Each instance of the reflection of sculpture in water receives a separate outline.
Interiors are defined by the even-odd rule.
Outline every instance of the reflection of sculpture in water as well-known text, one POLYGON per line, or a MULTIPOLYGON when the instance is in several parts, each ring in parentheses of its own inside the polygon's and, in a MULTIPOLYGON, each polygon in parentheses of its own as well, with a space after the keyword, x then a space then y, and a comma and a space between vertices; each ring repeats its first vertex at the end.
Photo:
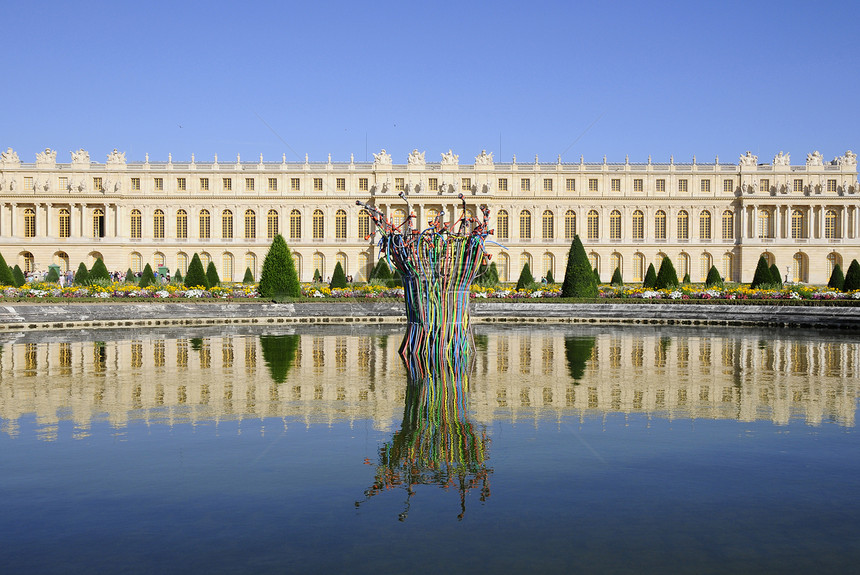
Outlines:
POLYGON ((477 431, 468 419, 468 379, 471 368, 470 353, 450 355, 438 361, 428 361, 417 355, 404 355, 408 376, 405 408, 401 428, 390 441, 380 448, 374 484, 364 492, 365 500, 356 502, 356 507, 383 491, 401 487, 406 490, 407 497, 404 511, 398 517, 403 522, 408 514, 411 500, 417 485, 434 485, 447 489, 455 485, 460 495, 460 520, 465 514, 467 493, 472 489, 480 488, 479 500, 483 502, 490 496, 489 475, 493 472, 486 465, 490 440, 485 429, 477 431))

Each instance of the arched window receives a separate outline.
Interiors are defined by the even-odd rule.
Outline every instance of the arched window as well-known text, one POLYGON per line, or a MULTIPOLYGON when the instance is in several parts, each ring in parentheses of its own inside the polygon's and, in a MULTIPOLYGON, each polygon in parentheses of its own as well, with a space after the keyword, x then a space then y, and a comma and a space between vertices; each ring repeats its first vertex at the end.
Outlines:
POLYGON ((576 233, 576 213, 572 210, 568 210, 565 214, 565 240, 573 240, 576 233))
POLYGON ((289 223, 290 227, 289 236, 291 240, 296 240, 301 239, 302 231, 301 229, 302 225, 302 217, 300 212, 297 208, 290 211, 289 223))
POLYGON ((312 232, 314 240, 320 240, 324 238, 324 213, 318 209, 313 212, 312 217, 312 232))
POLYGON ((64 238, 70 237, 71 223, 70 210, 67 208, 61 208, 59 211, 59 225, 58 227, 59 237, 64 238))
POLYGON ((23 272, 31 272, 35 271, 35 262, 33 254, 30 252, 23 252, 21 256, 23 261, 23 272))
POLYGON ((176 237, 180 239, 187 239, 188 235, 187 212, 183 209, 177 210, 176 221, 176 237))
POLYGON ((142 214, 140 210, 136 209, 131 211, 130 222, 130 230, 131 238, 136 239, 142 238, 142 214))
POLYGON ((181 271, 184 276, 187 272, 188 264, 188 256, 183 252, 179 252, 177 255, 176 266, 177 264, 177 269, 181 271))
POLYGON ((406 219, 406 212, 402 209, 399 208, 394 210, 392 216, 391 221, 392 225, 400 231, 404 231, 403 229, 403 225, 406 219))
POLYGON ((60 271, 65 272, 69 270, 69 257, 67 253, 60 251, 55 254, 55 263, 60 266, 60 271))
POLYGON ((711 240, 711 213, 707 210, 703 210, 700 214, 700 227, 699 234, 700 240, 711 240))
POLYGON ((762 258, 763 256, 769 267, 775 263, 775 258, 773 254, 769 252, 763 252, 761 255, 762 258))
POLYGON ((245 261, 246 269, 250 269, 252 274, 253 278, 257 279, 257 259, 256 255, 252 252, 247 252, 245 255, 245 261))
POLYGON ((133 273, 138 273, 142 271, 142 259, 141 254, 136 252, 132 252, 130 259, 130 267, 133 273))
POLYGON ((498 257, 498 269, 499 277, 501 282, 509 282, 510 273, 509 272, 510 264, 510 260, 508 255, 504 253, 500 253, 498 257))
POLYGON ((546 252, 543 257, 543 277, 547 277, 551 274, 554 280, 555 273, 554 264, 554 257, 552 253, 546 252))
POLYGON ((680 240, 689 240, 689 216, 687 210, 680 210, 677 216, 677 238, 680 240))
POLYGON ((797 252, 793 258, 793 265, 792 269, 794 282, 807 282, 807 267, 805 254, 801 252, 797 252))
POLYGON ((270 209, 267 214, 267 238, 272 239, 279 234, 279 215, 276 209, 270 209))
POLYGON ((645 273, 645 256, 640 253, 636 253, 633 257, 633 281, 643 281, 645 273))
POLYGON ((734 257, 732 253, 726 252, 723 257, 723 266, 722 273, 724 281, 735 281, 734 266, 734 257))
POLYGON ((210 254, 207 252, 201 252, 200 255, 200 259, 203 266, 204 270, 208 267, 208 264, 212 261, 211 258, 210 254))
POLYGON ((345 240, 347 237, 347 215, 345 210, 340 209, 336 212, 335 219, 335 239, 345 240))
POLYGON ((165 266, 165 257, 163 253, 159 252, 155 252, 153 256, 153 261, 155 269, 154 271, 158 272, 158 268, 165 266))
POLYGON ((199 213, 199 239, 211 239, 211 218, 210 213, 207 209, 202 209, 199 213))
POLYGON ((358 238, 362 240, 366 240, 370 234, 370 218, 369 213, 366 209, 362 209, 358 215, 358 238))
POLYGON ((244 239, 256 239, 256 214, 254 210, 249 209, 245 211, 244 218, 244 239))
POLYGON ((599 213, 595 210, 590 210, 587 215, 587 238, 590 240, 595 240, 599 238, 599 213))
POLYGON ((825 239, 839 239, 837 223, 837 215, 836 211, 832 209, 828 209, 825 213, 825 239))
POLYGON ((301 282, 303 275, 303 259, 301 255, 297 251, 293 251, 293 257, 297 274, 301 282))
POLYGON ((828 281, 832 274, 833 270, 837 264, 842 268, 841 257, 837 252, 832 252, 827 255, 827 273, 828 281))
POLYGON ((771 212, 767 209, 760 209, 758 214, 759 218, 759 238, 773 238, 771 223, 771 212))
POLYGON ((682 252, 679 256, 678 260, 679 262, 679 275, 681 279, 691 272, 690 265, 690 258, 688 254, 682 252))
POLYGON ((806 237, 805 230, 804 214, 800 209, 796 209, 792 211, 791 222, 791 235, 793 239, 801 239, 806 237))
POLYGON ((666 240, 667 236, 667 227, 666 225, 667 219, 665 211, 661 210, 658 210, 655 215, 655 230, 654 228, 655 239, 660 240, 666 240))
POLYGON ((553 212, 549 210, 544 210, 542 217, 542 238, 545 240, 550 240, 554 239, 554 216, 553 212))
POLYGON ((632 232, 634 240, 644 240, 644 213, 640 210, 635 210, 632 217, 632 232))
POLYGON ((531 239, 532 235, 532 228, 531 215, 530 211, 526 210, 521 210, 519 218, 519 238, 522 240, 526 240, 531 239))
POLYGON ((534 274, 534 270, 532 262, 532 256, 527 252, 522 252, 520 260, 520 267, 521 271, 527 264, 532 272, 532 276, 534 274))
POLYGON ((348 275, 347 256, 342 252, 336 253, 336 264, 339 263, 345 275, 348 275))
POLYGON ((95 208, 92 214, 93 236, 94 238, 98 238, 105 237, 105 211, 101 208, 95 208))
POLYGON ((730 210, 725 210, 722 215, 722 240, 730 240, 734 238, 734 213, 730 210))
POLYGON ((597 270, 599 275, 600 271, 600 256, 595 252, 591 252, 588 257, 589 257, 589 261, 592 268, 597 270))
POLYGON ((623 274, 623 262, 621 254, 617 252, 615 252, 611 255, 610 262, 611 273, 614 274, 615 270, 620 270, 623 274))
POLYGON ((234 258, 232 254, 226 251, 222 256, 222 268, 220 278, 223 282, 230 282, 234 281, 234 258))
POLYGON ((369 260, 367 254, 361 251, 358 256, 358 263, 357 272, 355 280, 361 282, 366 281, 368 276, 370 272, 369 267, 369 260))
POLYGON ((439 213, 437 209, 433 208, 428 208, 426 211, 426 224, 429 228, 435 221, 439 213))
POLYGON ((156 209, 153 216, 153 237, 157 239, 163 239, 165 236, 165 219, 164 212, 160 209, 156 209))
POLYGON ((222 238, 227 239, 233 239, 233 214, 231 210, 223 210, 222 215, 222 238))
POLYGON ((509 218, 507 210, 499 210, 497 218, 497 231, 499 239, 505 240, 509 239, 509 218))
POLYGON ((659 272, 659 270, 663 260, 666 256, 666 254, 662 252, 658 252, 655 258, 654 266, 656 271, 659 272))
POLYGON ((316 276, 316 272, 319 272, 319 274, 322 278, 324 282, 326 278, 325 271, 325 260, 324 256, 319 252, 315 252, 313 258, 314 273, 316 276))
POLYGON ((699 281, 703 282, 706 281, 708 273, 713 264, 712 256, 709 253, 705 252, 701 254, 700 263, 700 268, 699 281))
POLYGON ((622 231, 621 222, 621 212, 618 210, 613 210, 610 214, 610 240, 620 240, 622 231))

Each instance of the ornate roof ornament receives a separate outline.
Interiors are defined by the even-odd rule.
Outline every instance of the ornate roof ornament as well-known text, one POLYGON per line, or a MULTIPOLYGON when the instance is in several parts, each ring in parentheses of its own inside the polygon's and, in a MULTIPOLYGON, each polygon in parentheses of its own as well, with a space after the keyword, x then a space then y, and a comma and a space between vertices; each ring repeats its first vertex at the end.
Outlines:
POLYGON ((475 157, 475 166, 490 166, 494 165, 493 155, 492 152, 488 153, 483 149, 480 154, 475 157))
POLYGON ((387 153, 384 147, 378 154, 376 153, 373 154, 374 158, 374 165, 379 166, 388 166, 392 165, 392 160, 391 155, 387 153))
POLYGON ((425 152, 419 152, 416 148, 408 155, 407 161, 409 166, 425 166, 425 152))
POLYGON ((773 166, 790 166, 790 154, 780 151, 774 158, 773 162, 773 166))
POLYGON ((816 150, 812 153, 807 155, 807 159, 806 163, 807 167, 817 166, 818 167, 823 166, 823 158, 820 152, 816 150))
POLYGON ((451 149, 446 153, 441 153, 441 166, 457 166, 459 163, 459 156, 453 153, 451 149))
POLYGON ((739 166, 756 166, 758 162, 758 158, 755 154, 754 156, 750 151, 746 151, 746 154, 739 157, 739 166))
POLYGON ((56 164, 56 156, 57 152, 47 147, 44 151, 36 154, 36 164, 42 166, 52 166, 56 164))
MULTIPOLYGON (((106 164, 115 166, 122 165, 126 165, 126 159, 124 151, 121 153, 115 148, 111 153, 107 155, 106 164)), ((193 154, 192 156, 192 164, 193 162, 193 154)))
POLYGON ((836 164, 844 168, 856 168, 857 164, 857 154, 853 153, 852 151, 848 150, 844 155, 836 157, 835 160, 836 164))
POLYGON ((82 148, 77 151, 71 151, 71 163, 74 165, 90 165, 90 157, 89 153, 82 148))
POLYGON ((0 164, 7 166, 14 166, 16 167, 20 165, 20 159, 17 153, 10 147, 4 152, 0 152, 0 164))

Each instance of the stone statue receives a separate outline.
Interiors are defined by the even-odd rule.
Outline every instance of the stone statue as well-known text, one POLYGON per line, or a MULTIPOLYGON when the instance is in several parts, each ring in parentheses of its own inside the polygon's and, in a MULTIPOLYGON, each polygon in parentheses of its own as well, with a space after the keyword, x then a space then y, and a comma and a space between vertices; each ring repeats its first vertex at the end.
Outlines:
POLYGON ((409 165, 414 166, 425 166, 425 152, 419 152, 415 148, 409 155, 407 160, 409 165))
POLYGON ((475 157, 475 166, 492 166, 494 163, 493 156, 492 152, 488 153, 483 149, 480 154, 475 157))
POLYGON ((856 168, 857 164, 857 155, 849 150, 842 156, 840 156, 835 159, 837 165, 847 168, 856 168))
POLYGON ((807 166, 823 166, 823 158, 820 152, 816 150, 812 153, 807 155, 807 166))
POLYGON ((45 177, 41 179, 36 179, 34 189, 41 192, 46 192, 50 190, 50 181, 51 181, 49 177, 45 177))
POLYGON ((534 164, 537 165, 538 165, 539 161, 538 154, 535 155, 535 160, 534 164))
POLYGON ((107 155, 106 165, 126 165, 126 160, 125 153, 123 152, 121 153, 115 148, 111 153, 107 155))
POLYGON ((374 164, 390 166, 392 164, 392 160, 391 155, 387 153, 385 149, 382 149, 378 154, 376 153, 373 154, 374 158, 374 164))
POLYGON ((20 165, 20 160, 18 154, 10 147, 4 152, 0 152, 0 164, 7 165, 20 165))
POLYGON ((90 158, 89 153, 81 148, 77 151, 70 152, 71 156, 72 164, 90 164, 90 158))
POLYGON ((446 153, 441 153, 441 165, 446 166, 458 166, 459 156, 453 153, 451 149, 446 153))
POLYGON ((748 150, 745 155, 741 155, 739 159, 739 166, 757 166, 758 160, 758 156, 754 155, 748 150))
POLYGON ((4 174, 0 173, 0 191, 2 191, 6 186, 6 178, 4 174))
POLYGON ((424 186, 422 182, 418 182, 413 186, 414 193, 420 193, 424 190, 424 186))
POLYGON ((56 163, 56 156, 57 152, 50 149, 51 148, 46 148, 44 151, 36 154, 36 165, 52 165, 56 163))
POLYGON ((774 158, 773 163, 774 166, 790 166, 790 154, 780 151, 774 158))

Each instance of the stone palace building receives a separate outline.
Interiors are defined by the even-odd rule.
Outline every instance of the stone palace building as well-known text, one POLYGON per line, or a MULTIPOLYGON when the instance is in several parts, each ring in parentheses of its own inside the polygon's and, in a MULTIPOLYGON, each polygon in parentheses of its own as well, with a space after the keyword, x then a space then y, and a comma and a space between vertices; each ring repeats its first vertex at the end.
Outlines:
POLYGON ((471 164, 462 164, 450 150, 436 163, 425 162, 424 152, 412 151, 405 164, 395 164, 384 149, 370 162, 288 162, 240 161, 195 161, 130 162, 116 149, 100 164, 83 150, 71 153, 70 163, 57 163, 57 151, 47 149, 27 164, 11 148, 0 154, 0 250, 11 265, 18 263, 24 270, 45 269, 53 262, 65 270, 101 257, 110 270, 141 269, 146 263, 184 271, 194 253, 215 264, 223 281, 239 281, 248 267, 257 279, 273 235, 282 234, 294 252, 301 281, 310 281, 317 269, 328 279, 338 261, 357 282, 363 280, 378 257, 370 219, 355 200, 375 204, 397 224, 413 213, 422 228, 441 212, 450 223, 462 217, 459 193, 464 195, 470 215, 488 205, 495 234, 488 245, 503 281, 515 281, 526 262, 536 276, 562 277, 571 238, 578 233, 604 282, 619 267, 626 282, 641 281, 649 264, 671 256, 680 277, 689 272, 692 282, 702 282, 713 264, 727 280, 749 282, 760 254, 783 270, 789 281, 825 284, 833 267, 860 257, 860 191, 855 154, 849 151, 829 162, 813 151, 803 164, 793 165, 782 151, 767 164, 748 152, 736 163, 675 163, 609 163, 563 162, 497 163, 491 153, 481 152, 471 164))

